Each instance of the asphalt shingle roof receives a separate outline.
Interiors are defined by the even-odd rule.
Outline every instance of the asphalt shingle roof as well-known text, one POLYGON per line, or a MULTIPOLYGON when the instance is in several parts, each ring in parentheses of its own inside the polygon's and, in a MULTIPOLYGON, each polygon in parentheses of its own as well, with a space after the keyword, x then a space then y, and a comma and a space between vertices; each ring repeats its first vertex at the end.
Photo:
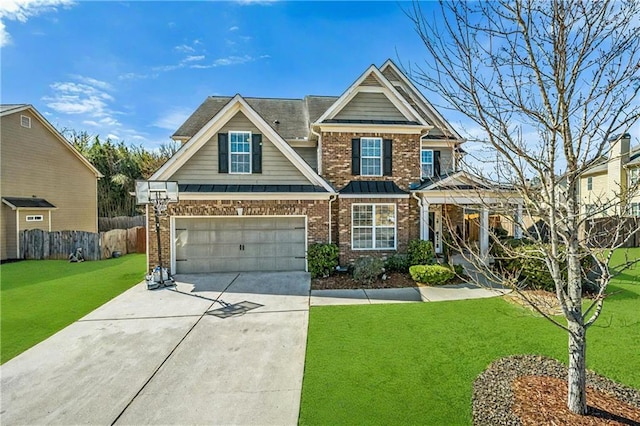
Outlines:
POLYGON ((55 206, 46 200, 42 198, 26 197, 2 197, 2 199, 13 206, 17 208, 55 208, 55 206))

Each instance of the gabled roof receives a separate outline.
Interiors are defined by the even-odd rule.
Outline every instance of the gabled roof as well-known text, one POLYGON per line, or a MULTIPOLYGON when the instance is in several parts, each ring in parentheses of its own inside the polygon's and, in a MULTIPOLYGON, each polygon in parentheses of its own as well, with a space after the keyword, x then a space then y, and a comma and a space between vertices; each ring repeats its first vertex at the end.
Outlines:
POLYGON ((25 197, 2 197, 3 202, 14 210, 21 208, 34 209, 46 209, 48 210, 57 208, 52 204, 43 198, 25 197))
POLYGON ((30 104, 4 104, 0 106, 0 117, 7 116, 16 113, 28 110, 67 148, 87 167, 88 167, 95 176, 99 178, 103 176, 84 156, 73 147, 73 145, 30 104))
POLYGON ((271 125, 253 108, 249 104, 239 93, 230 100, 207 122, 198 130, 180 150, 149 178, 149 180, 168 180, 178 170, 221 128, 238 112, 242 112, 289 160, 309 181, 312 185, 324 187, 327 192, 334 193, 333 188, 312 169, 293 149, 271 125))
POLYGON ((452 173, 426 179, 421 185, 413 191, 419 192, 427 190, 446 190, 457 189, 461 190, 470 189, 486 189, 497 188, 492 183, 488 182, 481 178, 472 175, 464 171, 458 171, 452 173))
MULTIPOLYGON (((600 174, 608 172, 608 158, 605 156, 600 156, 591 161, 592 165, 587 168, 581 175, 584 176, 600 174)), ((640 164, 640 145, 639 145, 630 149, 630 156, 629 161, 622 166, 630 167, 634 167, 640 164)))
POLYGON ((421 116, 426 117, 428 122, 432 124, 438 124, 441 126, 451 134, 451 136, 459 140, 463 139, 461 136, 438 111, 433 106, 416 87, 390 58, 380 67, 380 71, 384 73, 387 68, 389 68, 400 78, 400 82, 403 83, 402 90, 398 90, 408 102, 412 101, 416 104, 416 108, 421 114, 421 116))
POLYGON ((313 124, 319 124, 335 118, 335 117, 359 92, 373 90, 382 91, 394 105, 407 119, 407 124, 414 122, 425 125, 427 124, 422 117, 402 96, 386 78, 375 65, 371 65, 334 103, 331 107, 326 110, 313 124), (362 84, 369 78, 374 78, 381 85, 373 89, 369 86, 362 84))

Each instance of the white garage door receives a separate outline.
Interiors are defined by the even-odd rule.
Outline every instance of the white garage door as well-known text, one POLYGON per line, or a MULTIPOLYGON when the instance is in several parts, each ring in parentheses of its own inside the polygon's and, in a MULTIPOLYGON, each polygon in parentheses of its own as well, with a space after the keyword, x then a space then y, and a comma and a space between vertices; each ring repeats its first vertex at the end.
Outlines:
POLYGON ((175 218, 175 247, 176 273, 185 273, 265 271, 305 271, 306 230, 304 217, 241 217, 217 218, 175 218))

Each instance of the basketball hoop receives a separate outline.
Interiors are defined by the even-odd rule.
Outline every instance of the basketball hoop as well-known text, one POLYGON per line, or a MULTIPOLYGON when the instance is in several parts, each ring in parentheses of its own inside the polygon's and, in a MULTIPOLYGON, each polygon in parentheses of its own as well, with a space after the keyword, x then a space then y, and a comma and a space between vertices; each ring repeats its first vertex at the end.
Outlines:
MULTIPOLYGON (((178 183, 174 181, 136 181, 136 200, 138 205, 149 205, 153 206, 155 217, 155 227, 157 236, 158 256, 159 266, 155 269, 159 269, 159 276, 158 285, 156 285, 155 274, 152 273, 147 281, 148 288, 152 289, 165 286, 165 271, 162 264, 162 254, 160 232, 160 217, 165 214, 169 204, 178 202, 178 183)), ((168 271, 166 275, 172 286, 173 280, 168 271)))

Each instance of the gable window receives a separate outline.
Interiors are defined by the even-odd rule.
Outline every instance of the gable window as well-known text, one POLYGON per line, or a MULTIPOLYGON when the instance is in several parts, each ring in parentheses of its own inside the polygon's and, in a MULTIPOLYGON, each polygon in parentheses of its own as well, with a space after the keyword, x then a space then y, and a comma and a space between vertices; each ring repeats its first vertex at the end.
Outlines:
POLYGON ((361 138, 361 175, 366 176, 382 176, 382 139, 378 138, 361 138))
POLYGON ((26 221, 29 222, 36 222, 43 221, 44 218, 43 215, 27 215, 26 217, 26 221))
POLYGON ((434 161, 433 150, 429 149, 421 149, 421 178, 433 177, 434 173, 434 161))
POLYGON ((31 118, 27 116, 23 115, 21 115, 20 118, 21 122, 21 126, 27 128, 31 128, 31 118))
POLYGON ((629 170, 629 183, 632 188, 640 182, 640 168, 634 168, 629 170))
POLYGON ((590 191, 593 189, 593 179, 592 177, 588 177, 587 180, 587 190, 590 191))
POLYGON ((395 204, 352 204, 352 250, 392 250, 396 248, 396 213, 395 204))
POLYGON ((251 132, 229 132, 230 154, 230 173, 243 174, 247 174, 251 173, 251 132))

